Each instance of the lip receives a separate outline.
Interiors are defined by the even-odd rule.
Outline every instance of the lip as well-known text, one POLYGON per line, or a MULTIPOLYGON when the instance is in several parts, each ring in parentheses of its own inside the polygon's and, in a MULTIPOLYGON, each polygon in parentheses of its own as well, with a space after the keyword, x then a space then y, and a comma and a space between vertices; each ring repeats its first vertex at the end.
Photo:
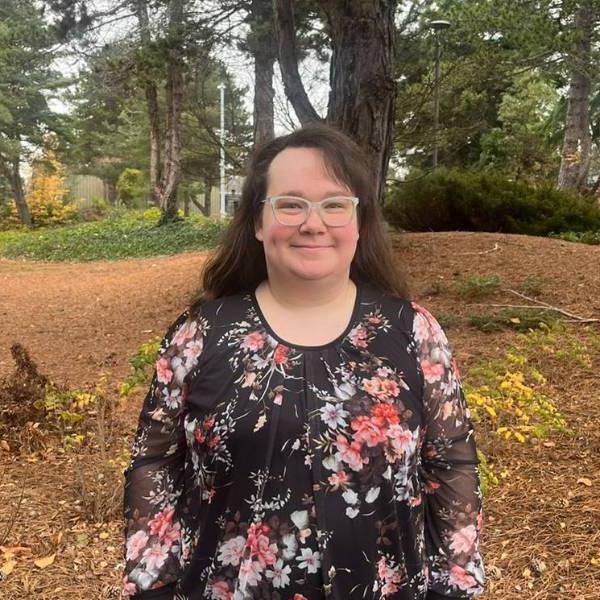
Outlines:
POLYGON ((323 249, 333 247, 330 245, 315 246, 311 245, 293 245, 291 246, 295 248, 308 249, 323 249))

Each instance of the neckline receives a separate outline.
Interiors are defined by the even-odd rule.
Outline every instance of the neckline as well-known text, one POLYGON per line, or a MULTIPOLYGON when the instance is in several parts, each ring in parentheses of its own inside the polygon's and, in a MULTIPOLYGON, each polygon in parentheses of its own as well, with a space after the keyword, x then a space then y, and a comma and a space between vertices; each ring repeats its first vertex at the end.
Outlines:
POLYGON ((252 304, 262 326, 268 334, 280 344, 287 347, 305 351, 316 351, 325 349, 337 345, 344 340, 352 329, 358 316, 360 306, 362 299, 363 286, 357 281, 352 279, 356 287, 356 291, 353 309, 348 323, 342 332, 334 339, 321 345, 303 345, 289 342, 276 333, 267 320, 258 302, 256 295, 256 290, 252 290, 250 295, 252 304))

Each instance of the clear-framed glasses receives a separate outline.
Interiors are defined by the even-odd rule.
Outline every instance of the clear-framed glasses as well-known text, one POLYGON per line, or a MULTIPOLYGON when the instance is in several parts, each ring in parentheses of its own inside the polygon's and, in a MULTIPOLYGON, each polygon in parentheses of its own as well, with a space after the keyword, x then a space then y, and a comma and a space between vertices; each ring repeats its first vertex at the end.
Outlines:
POLYGON ((342 227, 349 224, 353 217, 355 208, 359 202, 358 197, 344 196, 337 196, 326 198, 318 202, 312 202, 301 197, 289 196, 276 196, 267 198, 262 202, 271 204, 275 220, 284 226, 299 226, 306 222, 311 210, 318 210, 323 223, 329 227, 342 227))

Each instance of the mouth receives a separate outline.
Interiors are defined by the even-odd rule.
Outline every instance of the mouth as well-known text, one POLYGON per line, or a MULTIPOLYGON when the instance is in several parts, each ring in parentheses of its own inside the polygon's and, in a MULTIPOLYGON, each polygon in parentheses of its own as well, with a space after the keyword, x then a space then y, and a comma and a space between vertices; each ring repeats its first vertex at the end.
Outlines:
POLYGON ((308 249, 323 249, 332 247, 333 246, 325 245, 318 246, 310 245, 293 245, 291 246, 295 248, 308 249))

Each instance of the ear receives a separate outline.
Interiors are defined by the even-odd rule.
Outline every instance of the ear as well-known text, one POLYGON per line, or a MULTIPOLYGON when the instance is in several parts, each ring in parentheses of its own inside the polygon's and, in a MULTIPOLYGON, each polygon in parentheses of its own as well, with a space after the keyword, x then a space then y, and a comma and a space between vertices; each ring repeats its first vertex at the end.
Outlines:
POLYGON ((262 228, 261 224, 257 224, 255 227, 255 236, 256 238, 259 242, 263 242, 263 235, 262 228))

